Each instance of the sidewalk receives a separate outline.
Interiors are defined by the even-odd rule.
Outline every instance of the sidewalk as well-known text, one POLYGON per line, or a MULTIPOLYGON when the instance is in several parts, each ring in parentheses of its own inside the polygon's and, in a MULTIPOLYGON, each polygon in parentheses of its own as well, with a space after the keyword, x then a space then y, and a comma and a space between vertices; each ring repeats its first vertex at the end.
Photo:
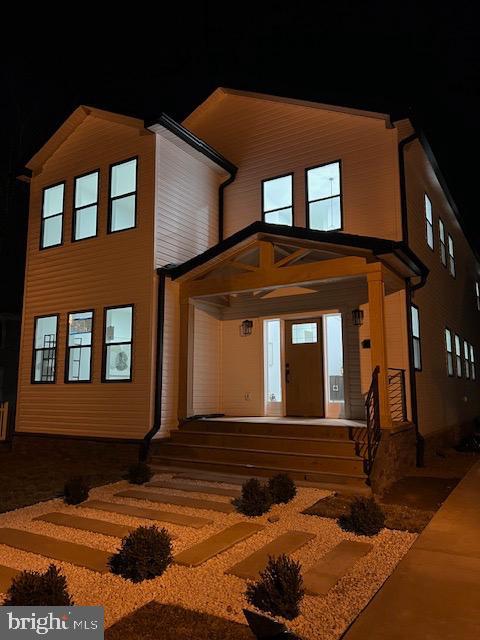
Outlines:
POLYGON ((476 463, 448 498, 382 588, 345 634, 342 640, 478 640, 480 636, 480 463, 476 463))

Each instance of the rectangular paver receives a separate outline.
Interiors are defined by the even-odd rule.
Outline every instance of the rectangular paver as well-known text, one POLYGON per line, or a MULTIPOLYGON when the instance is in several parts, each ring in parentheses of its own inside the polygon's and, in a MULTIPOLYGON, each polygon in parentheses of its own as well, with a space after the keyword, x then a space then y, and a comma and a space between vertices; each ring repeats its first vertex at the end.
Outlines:
POLYGON ((356 561, 368 553, 372 548, 372 544, 352 541, 342 541, 329 552, 316 564, 310 569, 304 573, 303 578, 306 593, 313 595, 324 595, 333 587, 340 578, 352 568, 356 561))
POLYGON ((82 507, 95 509, 109 512, 122 514, 128 516, 137 518, 157 521, 195 528, 200 528, 206 525, 212 524, 212 520, 204 518, 160 510, 151 509, 116 503, 97 500, 91 500, 81 504, 82 507))
POLYGON ((264 529, 264 525, 246 522, 240 522, 229 527, 211 536, 205 540, 177 554, 174 559, 177 564, 192 566, 197 566, 216 555, 230 548, 239 542, 264 529))
POLYGON ((32 519, 42 521, 62 526, 97 533, 113 537, 122 538, 135 529, 135 527, 110 522, 61 512, 51 512, 32 519))
POLYGON ((57 560, 63 562, 67 562, 79 566, 85 567, 94 571, 105 573, 109 571, 107 562, 111 554, 105 551, 79 544, 68 542, 51 537, 13 528, 0 528, 0 543, 11 547, 57 560))
POLYGON ((218 511, 224 513, 231 513, 235 510, 232 504, 225 502, 221 502, 196 498, 189 496, 180 496, 165 492, 151 492, 131 489, 113 494, 118 497, 130 498, 149 501, 188 507, 197 509, 218 511))
POLYGON ((239 497, 242 491, 238 488, 230 488, 222 486, 213 486, 203 483, 191 484, 185 483, 180 480, 155 480, 145 484, 145 486, 148 487, 179 490, 191 493, 197 493, 235 497, 239 497))
POLYGON ((19 572, 18 570, 8 567, 0 565, 0 593, 6 593, 8 590, 13 579, 19 572))
POLYGON ((310 533, 299 531, 288 531, 253 553, 243 560, 236 564, 225 572, 246 579, 257 579, 260 573, 267 565, 269 556, 275 556, 292 553, 315 537, 315 535, 310 533))

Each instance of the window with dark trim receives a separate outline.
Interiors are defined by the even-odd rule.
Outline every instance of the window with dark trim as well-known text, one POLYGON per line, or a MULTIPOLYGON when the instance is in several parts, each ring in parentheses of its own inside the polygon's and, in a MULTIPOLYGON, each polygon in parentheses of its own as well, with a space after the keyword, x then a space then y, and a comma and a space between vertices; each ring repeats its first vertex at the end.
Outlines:
POLYGON ((92 378, 91 373, 92 351, 93 322, 94 314, 93 309, 88 311, 74 312, 68 314, 65 381, 70 383, 77 382, 90 382, 92 378))
POLYGON ((455 336, 455 351, 456 369, 456 373, 457 377, 461 378, 462 376, 462 368, 461 345, 460 338, 456 333, 455 336))
POLYGON ((98 197, 99 175, 99 170, 74 178, 74 201, 72 231, 72 240, 75 241, 88 238, 95 237, 97 233, 98 197))
POLYGON ((41 229, 40 248, 44 249, 61 245, 63 241, 63 223, 65 190, 65 182, 64 182, 45 188, 43 192, 41 219, 41 229))
POLYGON ((464 348, 464 363, 465 375, 466 379, 470 379, 469 353, 469 347, 468 342, 464 340, 463 344, 464 348))
POLYGON ((341 172, 341 168, 340 161, 334 162, 307 169, 306 174, 307 218, 307 225, 310 229, 327 231, 338 230, 342 229, 341 172))
POLYGON ((445 330, 445 344, 446 352, 447 370, 448 376, 453 377, 454 375, 453 358, 452 339, 452 335, 450 330, 447 327, 445 330))
POLYGON ((132 380, 133 331, 133 305, 125 305, 127 306, 111 307, 105 309, 104 324, 103 382, 127 382, 132 380))
POLYGON ((120 231, 136 227, 137 187, 137 158, 133 158, 122 162, 110 165, 109 203, 109 224, 108 229, 109 233, 120 231))
POLYGON ((475 281, 475 291, 477 310, 479 310, 480 312, 480 285, 479 281, 475 281))
POLYGON ((262 181, 262 216, 264 221, 268 223, 293 226, 293 173, 282 176, 265 180, 262 181))
POLYGON ((454 243, 452 238, 451 235, 448 235, 448 247, 449 267, 449 271, 453 278, 454 277, 456 276, 455 256, 454 253, 454 243))
POLYGON ((32 378, 32 383, 54 383, 56 376, 56 353, 58 322, 58 315, 44 316, 36 317, 34 323, 34 336, 33 355, 32 378))
POLYGON ((426 237, 427 244, 433 251, 434 247, 433 217, 432 204, 427 194, 424 195, 425 211, 425 215, 426 237))
POLYGON ((411 310, 412 339, 413 347, 413 353, 414 367, 417 371, 422 369, 421 354, 420 331, 419 310, 415 305, 411 305, 411 310))
POLYGON ((439 232, 440 255, 442 264, 446 267, 447 265, 447 249, 446 244, 445 229, 443 221, 439 218, 438 222, 439 232))
POLYGON ((472 345, 469 346, 470 352, 470 364, 471 378, 474 382, 476 379, 475 359, 474 357, 474 349, 472 345))

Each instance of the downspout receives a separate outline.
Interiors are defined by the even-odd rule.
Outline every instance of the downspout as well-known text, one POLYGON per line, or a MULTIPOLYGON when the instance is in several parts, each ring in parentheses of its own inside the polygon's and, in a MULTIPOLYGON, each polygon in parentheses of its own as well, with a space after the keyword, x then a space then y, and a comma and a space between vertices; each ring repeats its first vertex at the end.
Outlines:
POLYGON ((225 188, 229 185, 235 180, 237 170, 236 168, 230 171, 230 176, 224 181, 220 184, 219 189, 219 197, 218 210, 219 214, 218 237, 218 241, 221 242, 224 238, 224 194, 225 188))
POLYGON ((154 391, 154 408, 153 425, 149 432, 146 434, 140 447, 139 456, 139 460, 144 463, 147 459, 151 441, 160 428, 161 424, 162 394, 163 372, 163 355, 164 333, 165 299, 165 282, 168 270, 164 268, 157 270, 158 287, 157 302, 157 325, 156 348, 155 388, 154 391))
MULTIPOLYGON (((406 281, 406 315, 407 319, 408 347, 409 382, 411 403, 412 421, 415 425, 416 443, 416 467, 423 467, 424 463, 424 440, 419 431, 418 418, 418 407, 416 377, 416 370, 414 364, 413 344, 411 339, 412 331, 411 308, 414 291, 424 286, 426 282, 426 274, 422 274, 420 280, 417 284, 413 285, 410 277, 406 281)), ((400 196, 402 231, 402 240, 408 246, 409 231, 408 228, 408 217, 405 164, 404 150, 406 145, 418 139, 418 134, 414 133, 399 142, 398 149, 399 172, 400 182, 400 196)))

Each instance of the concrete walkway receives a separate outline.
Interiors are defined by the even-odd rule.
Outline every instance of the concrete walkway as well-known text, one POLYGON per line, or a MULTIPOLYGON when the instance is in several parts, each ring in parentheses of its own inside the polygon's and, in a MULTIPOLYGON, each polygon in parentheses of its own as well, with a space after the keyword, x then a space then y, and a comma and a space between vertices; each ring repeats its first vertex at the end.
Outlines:
POLYGON ((480 463, 476 463, 451 494, 381 589, 343 637, 344 640, 459 640, 478 640, 480 636, 480 463))

